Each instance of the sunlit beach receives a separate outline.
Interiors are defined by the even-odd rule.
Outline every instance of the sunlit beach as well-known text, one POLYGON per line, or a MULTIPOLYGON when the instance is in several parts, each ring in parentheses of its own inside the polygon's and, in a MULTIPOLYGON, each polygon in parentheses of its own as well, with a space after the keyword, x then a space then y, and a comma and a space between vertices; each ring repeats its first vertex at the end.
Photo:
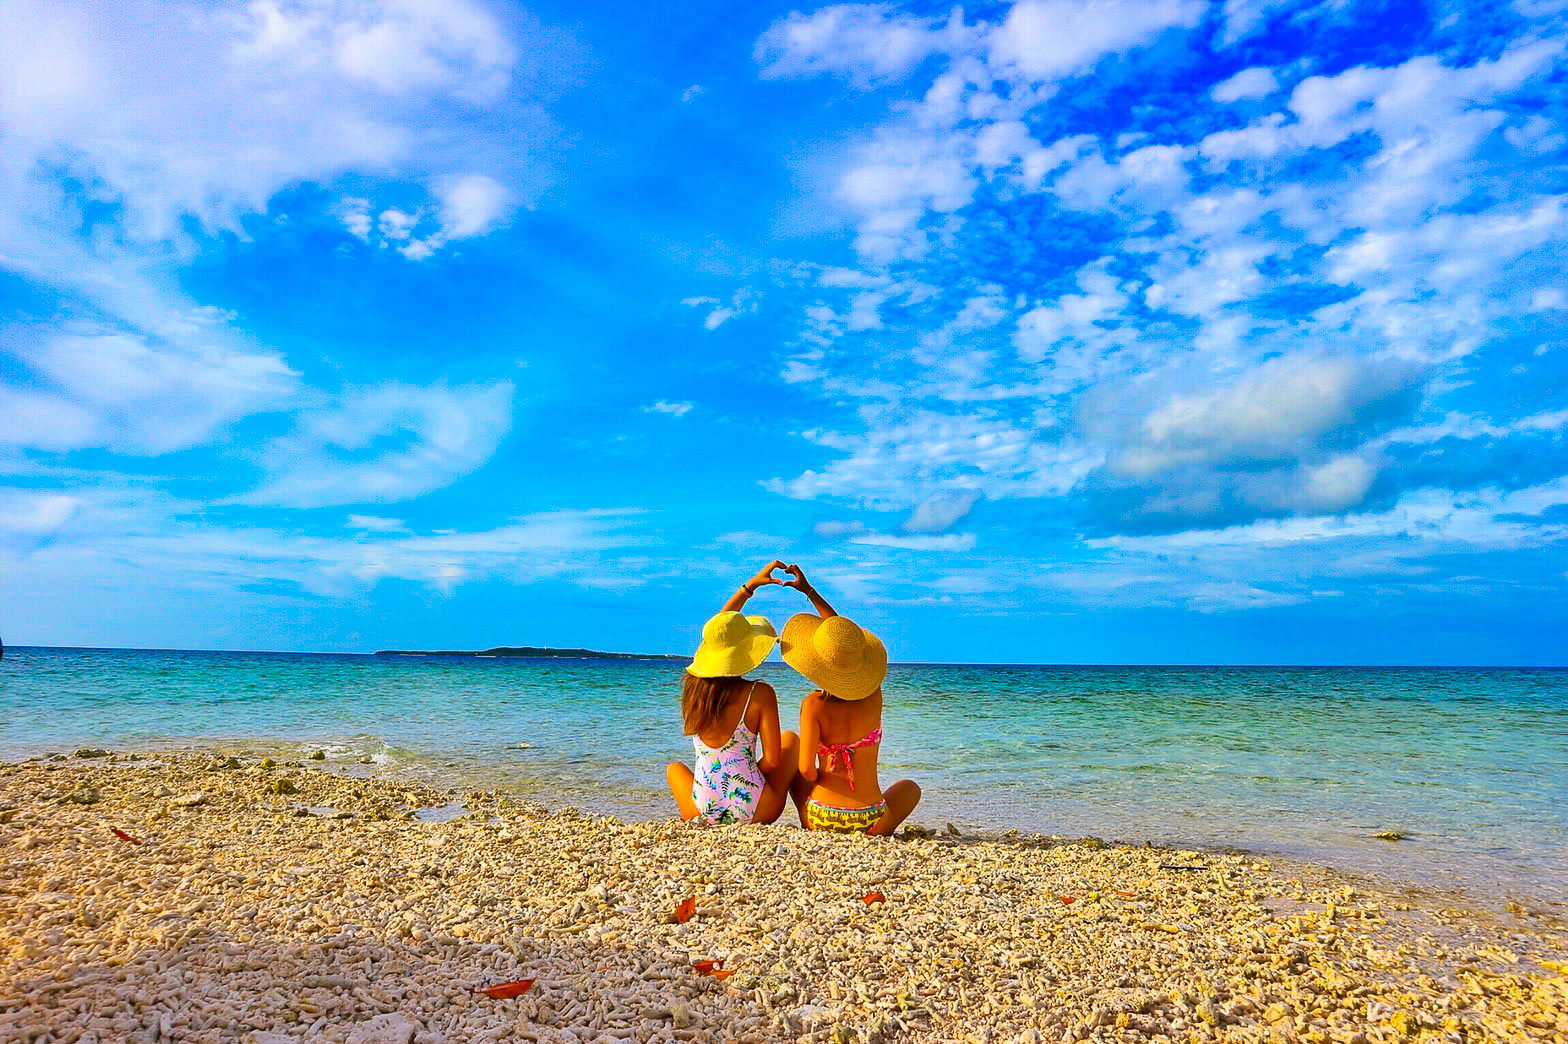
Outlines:
POLYGON ((1568 1041, 1568 12, 1561 0, 997 0, 985 3, 572 4, 547 0, 0 0, 0 1041, 26 1044, 598 1042, 1464 1044, 1568 1041))

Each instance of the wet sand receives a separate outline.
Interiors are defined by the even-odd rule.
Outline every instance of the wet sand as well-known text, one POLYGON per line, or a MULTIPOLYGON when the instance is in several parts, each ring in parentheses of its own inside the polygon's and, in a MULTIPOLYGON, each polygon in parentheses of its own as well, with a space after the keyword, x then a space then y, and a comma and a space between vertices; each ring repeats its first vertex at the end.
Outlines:
POLYGON ((0 767, 0 1040, 279 1041, 681 1040, 958 1041, 1062 1040, 1547 1041, 1568 1039, 1568 929, 1546 912, 1521 907, 1501 915, 1376 888, 1326 869, 1273 864, 1254 856, 1024 837, 983 840, 946 832, 887 840, 809 834, 791 827, 702 828, 670 820, 637 824, 514 803, 496 792, 459 793, 338 771, 332 763, 267 763, 256 757, 114 754, 0 767), (525 978, 535 983, 518 997, 497 999, 476 991, 525 978), (688 898, 694 914, 682 924, 675 914, 688 898))

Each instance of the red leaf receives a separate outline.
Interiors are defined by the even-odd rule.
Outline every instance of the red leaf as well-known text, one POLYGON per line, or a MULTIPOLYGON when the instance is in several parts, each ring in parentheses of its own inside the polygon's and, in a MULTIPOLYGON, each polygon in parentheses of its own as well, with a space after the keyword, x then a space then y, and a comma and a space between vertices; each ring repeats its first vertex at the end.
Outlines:
POLYGON ((874 903, 885 903, 886 899, 885 894, 878 892, 873 892, 863 896, 862 901, 869 906, 874 903))
POLYGON ((695 915, 696 909, 695 897, 689 897, 680 903, 676 908, 674 912, 674 919, 677 924, 685 924, 695 915))
POLYGON ((699 974, 721 980, 725 979, 734 974, 734 969, 722 969, 723 959, 698 961, 694 963, 693 967, 699 974))
POLYGON ((137 845, 143 845, 145 842, 136 838, 117 828, 110 827, 112 833, 119 841, 130 843, 137 845))
POLYGON ((1069 905, 1076 901, 1074 896, 1059 896, 1060 901, 1065 905, 1069 905))
POLYGON ((515 998, 528 992, 534 986, 535 980, 531 978, 509 982, 486 988, 480 989, 476 988, 475 992, 481 993, 489 997, 502 1000, 515 998))

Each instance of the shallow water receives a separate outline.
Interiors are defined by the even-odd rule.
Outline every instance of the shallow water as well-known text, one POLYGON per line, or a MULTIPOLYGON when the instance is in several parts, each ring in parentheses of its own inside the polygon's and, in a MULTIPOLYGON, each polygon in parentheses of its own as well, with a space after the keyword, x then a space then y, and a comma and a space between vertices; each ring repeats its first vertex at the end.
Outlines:
MULTIPOLYGON (((927 795, 913 821, 1191 845, 1231 845, 1320 862, 1401 882, 1558 904, 1568 897, 1568 670, 1470 669, 896 666, 889 671, 882 782, 910 775, 927 795), (1410 835, 1397 844, 1371 838, 1385 829, 1410 835)), ((642 819, 672 813, 662 782, 665 763, 691 757, 677 712, 680 665, 667 661, 530 660, 13 648, 0 661, 0 757, 9 760, 88 745, 123 749, 195 744, 272 752, 321 747, 335 756, 369 754, 390 770, 446 784, 507 788, 552 807, 570 804, 642 819)), ((791 703, 807 686, 781 664, 759 669, 791 703)))

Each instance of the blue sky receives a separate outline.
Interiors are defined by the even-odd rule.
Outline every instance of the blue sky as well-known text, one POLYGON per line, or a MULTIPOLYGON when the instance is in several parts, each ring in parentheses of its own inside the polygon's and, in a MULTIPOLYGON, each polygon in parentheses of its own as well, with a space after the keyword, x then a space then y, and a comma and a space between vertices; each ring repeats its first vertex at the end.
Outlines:
MULTIPOLYGON (((1568 663, 1568 130, 1568 3, 1297 3, 1286 0, 1038 0, 996 5, 657 5, 405 0, 108 3, 3 1, 0 24, 0 632, 11 643, 324 650, 541 644, 684 652, 731 589, 770 557, 800 562, 841 609, 879 632, 903 662, 1568 663)), ((803 606, 775 589, 752 604, 779 620, 803 606)))

